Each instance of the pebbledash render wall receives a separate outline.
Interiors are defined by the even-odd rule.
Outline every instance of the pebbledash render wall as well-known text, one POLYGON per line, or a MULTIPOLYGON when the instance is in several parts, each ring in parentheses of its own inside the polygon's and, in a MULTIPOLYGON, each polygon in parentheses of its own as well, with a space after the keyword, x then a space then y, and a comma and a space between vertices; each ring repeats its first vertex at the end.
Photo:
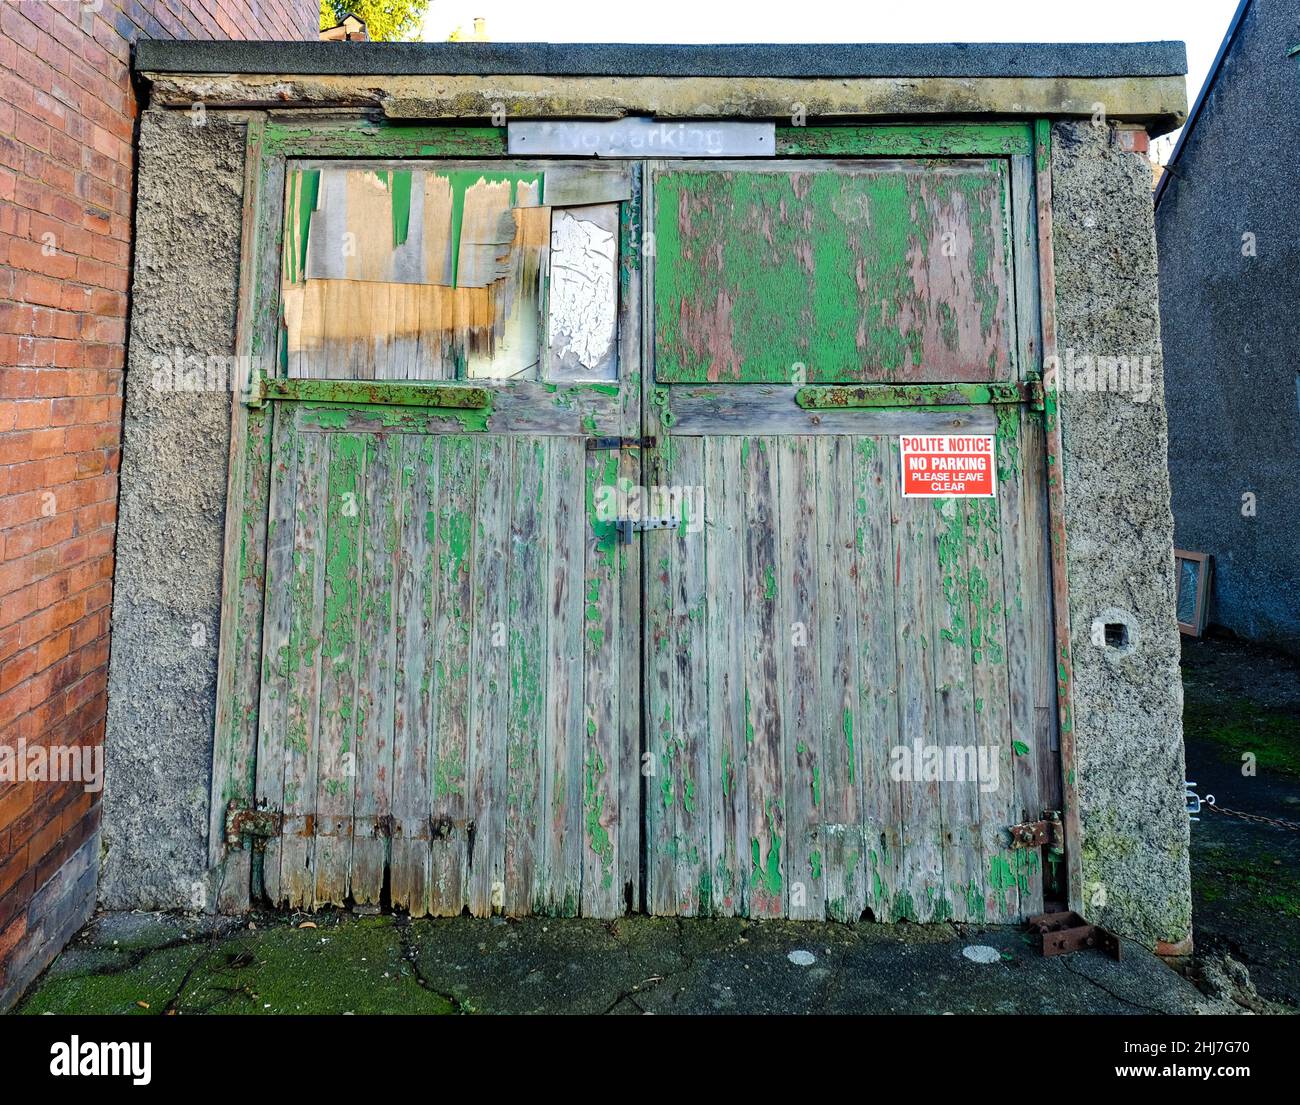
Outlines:
POLYGON ((152 49, 140 59, 154 96, 141 124, 138 264, 126 396, 126 423, 108 735, 109 757, 101 904, 114 908, 188 908, 217 899, 208 869, 208 815, 230 406, 228 394, 163 394, 149 386, 158 359, 233 353, 246 120, 266 107, 283 120, 325 104, 399 118, 483 123, 495 103, 512 116, 774 117, 804 103, 810 121, 897 119, 1051 117, 1057 347, 1078 356, 1133 357, 1150 364, 1150 396, 1068 389, 1060 396, 1076 766, 1082 836, 1082 906, 1089 917, 1151 947, 1178 953, 1191 941, 1187 825, 1182 799, 1181 689, 1172 586, 1172 552, 1153 226, 1144 127, 1161 134, 1185 115, 1182 48, 1175 43, 1116 47, 890 47, 684 48, 484 47, 481 54, 423 45, 382 55, 361 46, 346 66, 315 48, 297 48, 276 62, 258 48, 152 49), (206 104, 205 126, 191 126, 190 104, 206 104), (1098 101, 1108 108, 1105 123, 1092 120, 1098 101))
MULTIPOLYGON (((132 243, 135 126, 139 105, 129 61, 137 39, 316 38, 319 13, 304 0, 111 0, 6 0, 0 4, 0 747, 102 749, 105 720, 124 356, 132 243)), ((86 919, 95 901, 103 796, 80 783, 0 782, 0 1010, 7 1007, 86 919)))

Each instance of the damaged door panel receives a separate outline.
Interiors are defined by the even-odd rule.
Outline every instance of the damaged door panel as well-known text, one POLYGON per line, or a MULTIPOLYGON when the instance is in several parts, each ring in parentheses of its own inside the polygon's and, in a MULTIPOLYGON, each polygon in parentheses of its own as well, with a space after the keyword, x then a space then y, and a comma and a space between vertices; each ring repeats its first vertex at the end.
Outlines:
POLYGON ((618 265, 619 206, 632 195, 627 168, 532 164, 488 165, 381 163, 373 166, 327 163, 293 169, 287 176, 282 303, 286 376, 307 378, 409 380, 480 378, 539 380, 553 366, 558 380, 612 380, 618 265))

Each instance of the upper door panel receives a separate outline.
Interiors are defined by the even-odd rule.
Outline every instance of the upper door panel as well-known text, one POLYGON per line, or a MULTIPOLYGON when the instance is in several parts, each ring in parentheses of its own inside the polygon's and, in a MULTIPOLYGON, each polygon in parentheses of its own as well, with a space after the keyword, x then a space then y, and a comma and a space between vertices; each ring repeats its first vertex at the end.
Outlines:
POLYGON ((656 378, 661 382, 978 382, 1014 379, 1014 316, 1007 161, 1000 159, 902 161, 672 164, 654 176, 656 378))
POLYGON ((282 288, 286 375, 303 378, 415 380, 474 378, 562 381, 613 381, 617 376, 619 242, 632 190, 632 170, 621 165, 581 166, 541 163, 326 163, 296 166, 286 181, 286 228, 282 288))

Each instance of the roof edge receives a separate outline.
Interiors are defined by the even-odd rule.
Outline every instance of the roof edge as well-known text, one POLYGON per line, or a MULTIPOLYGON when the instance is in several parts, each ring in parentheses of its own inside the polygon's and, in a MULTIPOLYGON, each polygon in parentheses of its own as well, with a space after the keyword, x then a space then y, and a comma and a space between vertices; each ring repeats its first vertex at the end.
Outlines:
POLYGON ((437 75, 526 75, 646 77, 765 76, 791 78, 864 77, 1018 77, 1022 78, 1179 76, 1187 72, 1185 45, 1176 41, 1103 43, 773 44, 488 43, 273 42, 140 40, 134 47, 133 67, 138 72, 193 74, 246 74, 408 76, 437 75))

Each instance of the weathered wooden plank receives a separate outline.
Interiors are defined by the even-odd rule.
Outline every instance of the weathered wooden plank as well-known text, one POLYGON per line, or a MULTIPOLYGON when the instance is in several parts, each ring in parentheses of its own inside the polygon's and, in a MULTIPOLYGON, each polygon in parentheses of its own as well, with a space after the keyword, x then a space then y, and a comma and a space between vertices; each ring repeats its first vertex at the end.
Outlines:
POLYGON ((930 587, 932 596, 931 657, 934 665, 936 746, 942 755, 943 772, 938 786, 943 882, 937 890, 932 919, 978 920, 983 875, 979 799, 981 781, 975 719, 976 708, 973 669, 977 649, 988 666, 1000 667, 1005 661, 1000 654, 995 662, 992 650, 993 620, 1001 621, 1001 599, 990 594, 987 576, 974 561, 968 543, 980 537, 968 527, 968 505, 974 502, 977 520, 986 501, 941 498, 931 501, 930 587))
POLYGON ((431 757, 430 768, 431 818, 430 911, 433 916, 458 916, 465 905, 469 822, 467 783, 471 770, 469 678, 475 521, 475 443, 469 436, 445 436, 437 440, 438 460, 437 534, 434 541, 432 564, 435 615, 432 638, 425 645, 434 653, 431 757))
POLYGON ((470 807, 475 826, 469 858, 468 896, 471 913, 479 917, 502 911, 504 904, 507 763, 506 720, 510 689, 507 567, 509 558, 511 501, 509 496, 511 452, 509 440, 497 435, 477 438, 477 488, 478 510, 474 575, 473 649, 471 662, 472 744, 470 807))
MULTIPOLYGON (((273 455, 270 473, 270 492, 267 527, 265 596, 261 663, 246 674, 249 687, 260 677, 258 742, 256 768, 256 797, 260 807, 283 811, 289 743, 289 709, 298 675, 300 642, 293 635, 297 573, 300 563, 296 559, 296 498, 299 454, 290 417, 275 415, 270 445, 273 455)), ((273 905, 282 902, 281 875, 283 836, 270 837, 262 858, 263 894, 273 905)))
POLYGON ((284 738, 283 842, 281 851, 280 900, 291 908, 311 908, 315 893, 314 859, 319 744, 320 688, 322 661, 322 624, 325 590, 329 452, 327 439, 316 434, 297 435, 292 445, 296 452, 295 527, 286 680, 289 691, 284 738))
MULTIPOLYGON (((897 763, 900 767, 903 829, 901 864, 895 915, 919 921, 932 920, 937 910, 943 879, 938 778, 927 778, 925 756, 935 745, 935 687, 932 651, 934 646, 930 563, 933 558, 933 504, 927 499, 903 499, 899 490, 893 492, 895 513, 899 520, 894 530, 895 568, 895 618, 899 704, 899 727, 897 763)), ((892 485, 901 480, 895 441, 890 443, 892 485)))
MULTIPOLYGON (((618 573, 619 694, 617 751, 617 783, 609 789, 616 803, 609 832, 617 847, 614 865, 618 873, 614 896, 607 905, 611 915, 643 909, 641 866, 643 787, 642 764, 642 656, 644 644, 641 582, 643 566, 641 548, 623 546, 616 550, 618 573)), ((619 451, 618 477, 629 486, 639 486, 643 483, 644 453, 640 448, 619 451)), ((630 424, 635 427, 639 396, 633 391, 627 393, 630 424)), ((637 381, 634 374, 629 383, 635 388, 637 381)))
POLYGON ((745 730, 748 749, 746 781, 750 839, 748 916, 784 916, 786 908, 786 881, 789 871, 785 846, 785 796, 782 748, 783 704, 780 700, 779 652, 785 648, 785 634, 779 620, 777 573, 779 553, 777 538, 778 498, 776 439, 763 437, 741 439, 741 478, 743 482, 745 550, 743 576, 745 592, 744 699, 745 730))
POLYGON ((747 751, 745 732, 742 642, 745 626, 745 590, 738 571, 744 562, 741 495, 740 438, 705 438, 704 482, 706 515, 705 546, 707 593, 708 734, 713 762, 710 766, 711 913, 727 917, 743 912, 750 865, 748 816, 747 751))
POLYGON ((857 553, 855 438, 838 436, 814 438, 816 482, 818 614, 814 630, 820 675, 820 692, 817 704, 821 754, 821 804, 815 812, 817 833, 815 852, 824 883, 825 915, 831 920, 858 922, 867 903, 864 809, 862 803, 861 749, 853 726, 859 715, 859 620, 855 578, 863 568, 857 553))
POLYGON ((427 915, 430 902, 430 790, 433 633, 435 606, 432 563, 438 525, 438 457, 434 438, 403 435, 400 481, 401 524, 396 589, 395 651, 398 658, 394 711, 393 832, 390 850, 390 877, 392 905, 417 917, 427 915))
POLYGON ((640 686, 634 699, 624 700, 626 684, 622 677, 622 662, 636 662, 622 653, 627 641, 622 624, 629 614, 624 608, 619 574, 625 563, 624 548, 618 544, 609 490, 618 486, 621 460, 615 451, 591 451, 584 456, 582 466, 584 516, 575 521, 583 538, 582 571, 584 598, 581 632, 584 689, 583 698, 581 909, 584 916, 611 917, 621 909, 622 877, 627 859, 622 851, 629 838, 620 831, 623 817, 639 821, 641 794, 637 786, 632 807, 622 808, 624 771, 636 772, 638 764, 625 765, 622 745, 625 710, 639 724, 640 686))
POLYGON ((509 590, 508 616, 510 693, 507 723, 507 808, 504 899, 506 913, 519 916, 545 907, 537 898, 538 874, 545 864, 541 779, 544 751, 546 694, 544 657, 548 551, 543 540, 545 529, 542 498, 545 481, 545 445, 542 441, 513 438, 511 445, 511 559, 508 570, 509 590))
POLYGON ((548 441, 545 538, 549 550, 548 589, 546 593, 547 667, 546 677, 545 761, 543 768, 546 862, 542 892, 548 913, 568 917, 578 915, 582 898, 584 786, 584 757, 586 736, 584 661, 585 599, 585 486, 586 451, 580 439, 556 439, 548 441))
POLYGON ((367 437, 362 500, 363 509, 359 584, 358 670, 355 766, 356 780, 349 896, 358 904, 377 904, 381 901, 388 856, 388 829, 392 812, 394 703, 397 675, 396 632, 396 594, 401 514, 400 478, 402 462, 402 439, 395 435, 384 438, 367 437))
POLYGON ((1030 641, 1035 621, 1043 625, 1048 617, 1046 590, 1037 590, 1026 574, 1030 566, 1024 554, 1028 543, 1039 539, 1025 531, 1022 411, 1012 407, 1001 413, 997 444, 998 498, 992 502, 973 500, 967 503, 972 579, 970 597, 974 675, 980 745, 991 749, 997 758, 996 789, 981 791, 983 898, 987 921, 1014 921, 1042 909, 1042 871, 1037 852, 1010 849, 1006 827, 1021 820, 1019 795, 1021 775, 1031 773, 1038 754, 1031 733, 1033 726, 1030 641))
POLYGON ((676 386, 670 391, 673 432, 679 435, 737 435, 746 436, 799 434, 844 435, 900 435, 906 433, 993 433, 996 418, 991 408, 970 406, 935 409, 903 409, 823 410, 802 409, 796 402, 798 387, 770 384, 676 386))
MULTIPOLYGON (((677 538, 675 531, 650 530, 639 536, 644 551, 646 742, 649 759, 644 815, 646 822, 646 908, 654 915, 677 915, 676 871, 678 847, 676 806, 681 800, 681 766, 679 762, 682 741, 679 732, 674 622, 676 597, 674 576, 682 567, 673 545, 677 538)), ((654 485, 667 486, 676 483, 677 439, 669 438, 658 448, 654 466, 654 485)))
POLYGON ((782 686, 782 770, 784 775, 787 879, 787 915, 794 919, 823 919, 825 912, 825 883, 818 839, 823 797, 823 761, 819 701, 822 692, 818 639, 825 630, 819 605, 816 440, 801 436, 778 439, 776 446, 779 494, 776 523, 779 533, 777 581, 779 600, 776 643, 782 686))
POLYGON ((672 812, 674 817, 674 880, 676 913, 684 917, 711 913, 712 886, 709 796, 713 776, 708 747, 708 707, 706 534, 707 503, 702 494, 705 481, 705 447, 702 439, 678 438, 673 441, 672 495, 665 499, 667 514, 679 521, 676 529, 665 530, 662 545, 673 559, 671 623, 673 641, 671 662, 675 665, 672 716, 675 745, 672 812))
POLYGON ((313 904, 344 904, 352 845, 352 821, 356 781, 355 731, 356 727, 360 547, 365 441, 356 435, 337 435, 324 439, 328 447, 327 501, 324 505, 325 578, 322 602, 320 713, 318 732, 313 904))
POLYGON ((855 570, 853 574, 858 626, 858 683, 857 712, 845 714, 842 730, 851 757, 860 757, 862 777, 862 816, 866 908, 877 921, 893 921, 901 915, 902 785, 891 773, 891 752, 900 742, 900 713, 895 598, 899 562, 894 533, 898 506, 898 471, 892 442, 863 436, 853 440, 853 477, 855 570))

